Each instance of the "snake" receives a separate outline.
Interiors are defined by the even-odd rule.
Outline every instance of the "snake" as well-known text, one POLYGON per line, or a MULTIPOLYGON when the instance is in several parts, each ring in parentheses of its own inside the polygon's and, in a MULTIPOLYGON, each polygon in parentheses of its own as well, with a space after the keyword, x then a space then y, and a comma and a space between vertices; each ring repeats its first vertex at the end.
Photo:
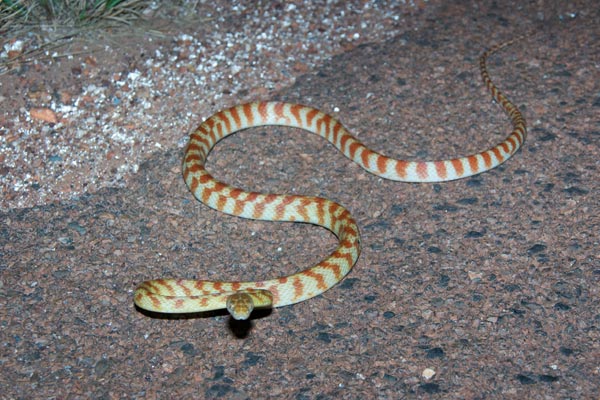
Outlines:
POLYGON ((511 120, 512 129, 506 138, 491 148, 465 157, 435 161, 408 161, 390 158, 368 148, 355 137, 335 118, 310 106, 274 101, 265 101, 242 104, 218 112, 207 119, 191 133, 183 157, 182 168, 184 181, 195 198, 209 207, 227 214, 255 220, 301 222, 321 226, 332 232, 338 239, 338 244, 331 254, 315 265, 293 274, 261 281, 213 281, 174 278, 149 280, 140 284, 134 291, 134 302, 140 309, 160 313, 198 313, 226 309, 235 320, 247 320, 255 309, 266 309, 285 306, 305 301, 323 293, 337 284, 351 271, 360 254, 360 237, 357 223, 348 210, 334 201, 320 197, 285 194, 258 193, 231 186, 214 178, 204 166, 210 152, 221 139, 244 129, 270 125, 298 128, 320 136, 327 140, 348 158, 372 174, 393 181, 424 183, 456 180, 484 172, 497 167, 515 154, 525 141, 527 133, 526 122, 521 112, 493 83, 487 70, 486 61, 490 55, 521 39, 517 38, 488 48, 480 55, 479 66, 481 77, 487 90, 511 120))

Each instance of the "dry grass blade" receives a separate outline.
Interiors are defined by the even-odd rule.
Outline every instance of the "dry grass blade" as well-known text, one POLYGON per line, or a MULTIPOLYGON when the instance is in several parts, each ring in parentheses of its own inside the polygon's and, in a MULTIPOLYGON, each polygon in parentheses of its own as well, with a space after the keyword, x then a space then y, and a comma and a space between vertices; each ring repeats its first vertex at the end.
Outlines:
POLYGON ((13 28, 17 25, 26 23, 31 11, 32 4, 29 4, 29 7, 20 0, 15 1, 5 0, 0 0, 0 33, 3 34, 13 28))

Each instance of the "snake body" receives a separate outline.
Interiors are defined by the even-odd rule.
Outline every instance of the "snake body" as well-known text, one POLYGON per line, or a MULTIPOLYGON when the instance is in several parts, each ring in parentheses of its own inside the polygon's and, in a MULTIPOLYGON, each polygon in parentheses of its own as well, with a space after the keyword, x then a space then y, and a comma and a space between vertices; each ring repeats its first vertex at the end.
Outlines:
POLYGON ((240 105, 215 113, 191 133, 182 164, 184 180, 195 197, 207 206, 231 215, 258 220, 304 222, 322 226, 334 233, 339 239, 339 245, 329 256, 317 264, 298 273, 269 280, 250 282, 228 282, 176 279, 158 279, 144 282, 137 287, 134 294, 135 304, 142 309, 164 313, 185 313, 227 309, 235 319, 247 319, 255 307, 279 307, 300 302, 321 294, 342 280, 349 272, 359 257, 360 239, 357 224, 347 209, 339 204, 325 198, 294 195, 264 194, 233 187, 214 178, 205 168, 205 162, 210 151, 222 138, 244 129, 267 125, 275 125, 299 128, 323 137, 330 142, 348 158, 373 174, 390 180, 406 182, 437 182, 454 180, 474 175, 494 168, 507 160, 520 148, 526 137, 526 123, 520 111, 493 83, 487 71, 486 62, 488 56, 513 43, 516 39, 490 48, 480 56, 480 72, 484 83, 493 98, 504 110, 511 120, 513 129, 503 141, 487 150, 461 158, 436 161, 406 161, 389 158, 368 148, 353 136, 334 118, 314 108, 302 105, 279 102, 257 102, 240 105))

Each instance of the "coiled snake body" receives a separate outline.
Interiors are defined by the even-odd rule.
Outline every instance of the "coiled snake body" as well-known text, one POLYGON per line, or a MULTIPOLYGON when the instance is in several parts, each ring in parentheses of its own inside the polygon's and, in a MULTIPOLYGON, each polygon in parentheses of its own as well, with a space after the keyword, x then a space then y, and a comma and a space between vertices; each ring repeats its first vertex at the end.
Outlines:
POLYGON ((207 311, 226 308, 235 319, 247 319, 255 307, 279 307, 300 302, 321 294, 342 280, 349 272, 357 260, 360 250, 359 232, 355 220, 343 206, 324 198, 293 195, 265 194, 245 191, 216 180, 205 168, 204 164, 209 153, 219 140, 242 129, 266 125, 276 125, 300 128, 323 137, 329 141, 347 157, 375 175, 391 180, 407 182, 434 182, 455 180, 493 169, 508 159, 520 148, 526 137, 526 123, 518 108, 503 95, 490 79, 486 66, 486 57, 521 38, 490 47, 480 57, 480 72, 484 83, 492 96, 503 108, 511 120, 513 129, 502 142, 491 148, 476 154, 456 159, 437 161, 406 161, 389 158, 369 149, 356 139, 334 118, 316 109, 307 106, 278 102, 259 102, 240 105, 216 113, 201 124, 190 136, 183 160, 183 177, 188 187, 197 199, 211 208, 244 218, 273 221, 292 221, 309 223, 325 227, 338 237, 339 245, 329 256, 316 265, 295 274, 274 279, 254 282, 222 282, 176 279, 160 279, 143 282, 135 289, 134 300, 138 307, 151 311, 166 313, 183 313, 207 311))

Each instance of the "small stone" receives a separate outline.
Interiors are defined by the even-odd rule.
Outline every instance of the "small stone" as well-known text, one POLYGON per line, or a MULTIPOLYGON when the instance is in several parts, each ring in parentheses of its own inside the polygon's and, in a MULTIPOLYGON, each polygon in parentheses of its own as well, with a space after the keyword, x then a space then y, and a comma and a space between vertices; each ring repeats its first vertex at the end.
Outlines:
POLYGON ((484 275, 480 272, 472 271, 468 271, 468 276, 471 281, 481 280, 483 276, 484 275))
POLYGON ((422 377, 427 380, 431 379, 436 373, 435 370, 434 370, 430 368, 425 368, 422 372, 422 377))
POLYGON ((31 118, 51 123, 57 123, 58 119, 56 115, 51 109, 47 108, 34 108, 30 110, 30 114, 31 118))

